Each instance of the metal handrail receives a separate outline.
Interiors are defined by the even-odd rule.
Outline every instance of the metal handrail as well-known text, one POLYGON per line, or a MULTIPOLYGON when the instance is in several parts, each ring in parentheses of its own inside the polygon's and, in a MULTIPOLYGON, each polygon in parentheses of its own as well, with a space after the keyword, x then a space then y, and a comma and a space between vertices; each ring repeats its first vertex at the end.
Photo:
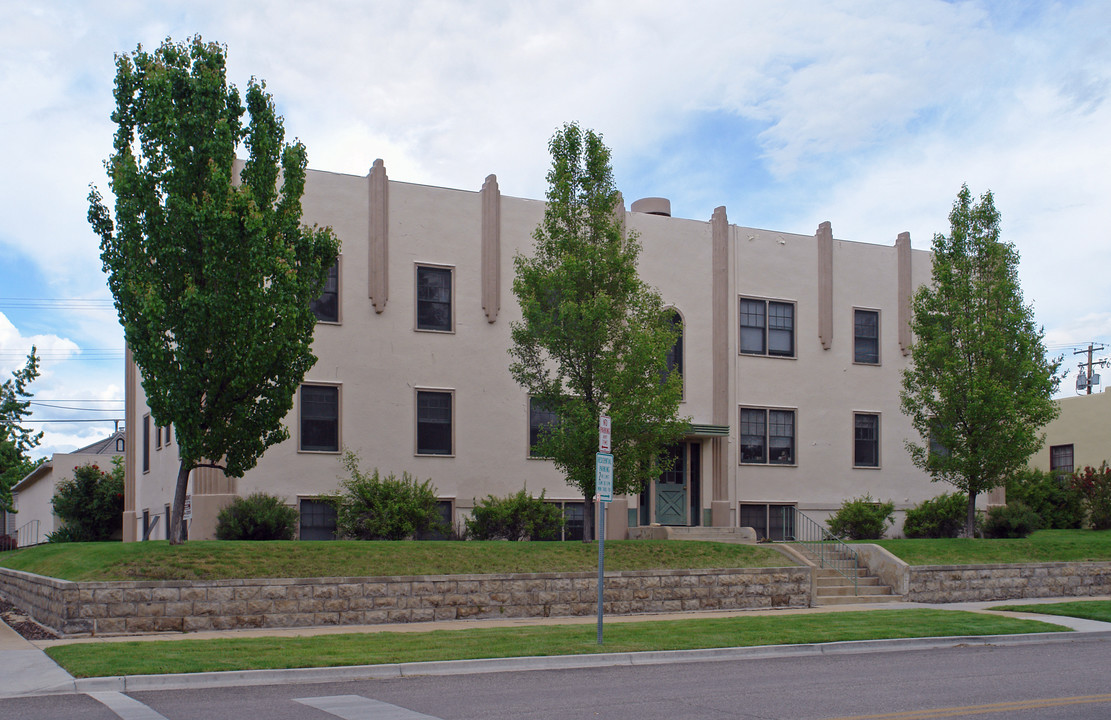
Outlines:
POLYGON ((792 539, 818 560, 820 568, 831 568, 852 582, 854 596, 857 592, 858 570, 862 565, 855 550, 832 534, 818 522, 807 516, 796 508, 795 510, 797 535, 792 539))
POLYGON ((39 519, 32 519, 25 523, 16 530, 17 547, 22 548, 38 544, 39 532, 39 519))

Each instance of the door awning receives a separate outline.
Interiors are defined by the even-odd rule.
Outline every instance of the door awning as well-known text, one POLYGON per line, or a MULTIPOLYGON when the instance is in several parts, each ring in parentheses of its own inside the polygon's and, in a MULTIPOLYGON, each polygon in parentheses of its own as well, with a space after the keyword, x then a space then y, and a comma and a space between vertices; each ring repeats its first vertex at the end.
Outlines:
POLYGON ((692 424, 687 434, 688 437, 726 437, 730 435, 730 427, 726 425, 696 424, 692 424))

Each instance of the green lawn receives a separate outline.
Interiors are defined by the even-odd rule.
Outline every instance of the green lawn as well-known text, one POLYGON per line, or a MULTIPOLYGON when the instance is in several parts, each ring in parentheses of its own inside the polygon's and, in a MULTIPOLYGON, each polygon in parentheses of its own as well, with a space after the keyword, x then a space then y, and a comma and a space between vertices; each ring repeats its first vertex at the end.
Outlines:
MULTIPOLYGON (((73 581, 327 577, 597 571, 597 545, 578 542, 361 542, 357 541, 273 542, 189 541, 173 548, 163 540, 140 543, 92 543, 48 544, 0 554, 0 566, 73 581)), ((686 569, 789 566, 795 564, 771 547, 687 541, 608 541, 605 550, 606 570, 686 569)))
POLYGON ((597 645, 595 624, 491 628, 422 632, 390 632, 292 637, 92 643, 76 643, 50 647, 46 653, 73 675, 81 677, 378 664, 424 661, 693 649, 899 638, 1050 632, 1065 631, 1059 626, 1021 619, 957 611, 910 609, 665 621, 609 623, 605 628, 605 644, 597 645))
POLYGON ((1047 604, 1015 605, 998 606, 991 609, 1019 612, 1025 612, 1081 618, 1111 623, 1111 601, 1088 600, 1090 601, 1077 601, 1047 604))
POLYGON ((1070 561, 1111 561, 1111 531, 1071 530, 1041 530, 1024 539, 896 539, 873 541, 910 565, 954 565, 1032 563, 1070 561))

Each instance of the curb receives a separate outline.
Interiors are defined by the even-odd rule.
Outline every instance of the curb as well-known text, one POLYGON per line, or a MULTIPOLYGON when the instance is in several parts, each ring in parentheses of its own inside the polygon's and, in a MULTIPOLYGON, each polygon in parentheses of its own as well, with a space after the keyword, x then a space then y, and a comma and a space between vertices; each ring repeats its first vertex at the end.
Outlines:
POLYGON ((501 658, 313 668, 209 672, 201 673, 105 677, 76 679, 73 687, 44 690, 37 694, 52 694, 76 691, 80 693, 110 691, 123 692, 192 689, 264 685, 362 681, 422 676, 441 676, 545 670, 583 669, 620 666, 654 665, 681 662, 714 662, 824 655, 844 655, 880 652, 894 652, 976 646, 1055 644, 1091 639, 1111 640, 1111 631, 979 636, 968 636, 835 642, 819 644, 763 646, 696 650, 658 651, 558 656, 501 658))

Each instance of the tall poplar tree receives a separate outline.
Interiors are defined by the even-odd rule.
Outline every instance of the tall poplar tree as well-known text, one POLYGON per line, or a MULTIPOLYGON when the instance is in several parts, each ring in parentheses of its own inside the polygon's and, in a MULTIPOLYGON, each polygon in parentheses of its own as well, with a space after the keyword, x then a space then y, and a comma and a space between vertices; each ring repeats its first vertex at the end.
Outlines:
POLYGON ((283 126, 263 82, 250 80, 244 108, 237 88, 227 85, 224 47, 197 37, 178 45, 167 39, 157 50, 116 56, 114 153, 106 163, 115 200, 115 220, 95 187, 90 191, 89 221, 101 239, 101 256, 129 348, 138 367, 155 424, 174 426, 180 460, 171 518, 171 543, 181 543, 183 509, 190 470, 200 467, 217 467, 232 477, 242 477, 268 447, 289 437, 281 421, 292 407, 294 391, 316 359, 310 351, 315 319, 309 303, 320 294, 328 271, 337 258, 338 244, 330 229, 306 228, 299 223, 308 156, 302 143, 285 144, 283 126), (245 147, 247 158, 239 168, 235 153, 245 147))
POLYGON ((26 387, 39 375, 37 349, 33 345, 23 368, 14 372, 11 378, 0 385, 0 512, 13 512, 11 488, 36 467, 37 463, 31 460, 28 453, 39 445, 43 435, 41 431, 36 433, 21 424, 29 413, 30 399, 33 395, 26 387))
POLYGON ((930 473, 933 480, 948 482, 969 496, 965 532, 970 537, 975 528, 975 503, 978 496, 1002 485, 1044 442, 1040 429, 1058 414, 1052 398, 1057 386, 1059 361, 1047 360, 1042 331, 1035 326, 1032 308, 1024 304, 1017 273, 1020 256, 1014 246, 1000 240, 1000 218, 989 191, 976 202, 964 184, 950 213, 951 234, 933 236, 932 284, 920 288, 914 298, 912 328, 915 337, 909 366, 903 373, 901 405, 922 438, 921 443, 906 442, 914 464, 930 473))
POLYGON ((599 415, 611 416, 615 495, 635 493, 667 467, 664 448, 680 440, 690 424, 677 416, 683 385, 678 373, 667 373, 667 355, 679 335, 657 292, 641 281, 636 270, 640 247, 635 233, 626 231, 615 213, 620 196, 613 181, 609 151, 598 134, 567 123, 548 143, 552 158, 544 219, 534 232, 535 254, 516 256, 513 289, 524 318, 512 324, 511 374, 545 409, 555 412, 559 419, 542 432, 535 454, 552 458, 569 483, 584 493, 584 541, 593 537, 595 478, 599 415))

